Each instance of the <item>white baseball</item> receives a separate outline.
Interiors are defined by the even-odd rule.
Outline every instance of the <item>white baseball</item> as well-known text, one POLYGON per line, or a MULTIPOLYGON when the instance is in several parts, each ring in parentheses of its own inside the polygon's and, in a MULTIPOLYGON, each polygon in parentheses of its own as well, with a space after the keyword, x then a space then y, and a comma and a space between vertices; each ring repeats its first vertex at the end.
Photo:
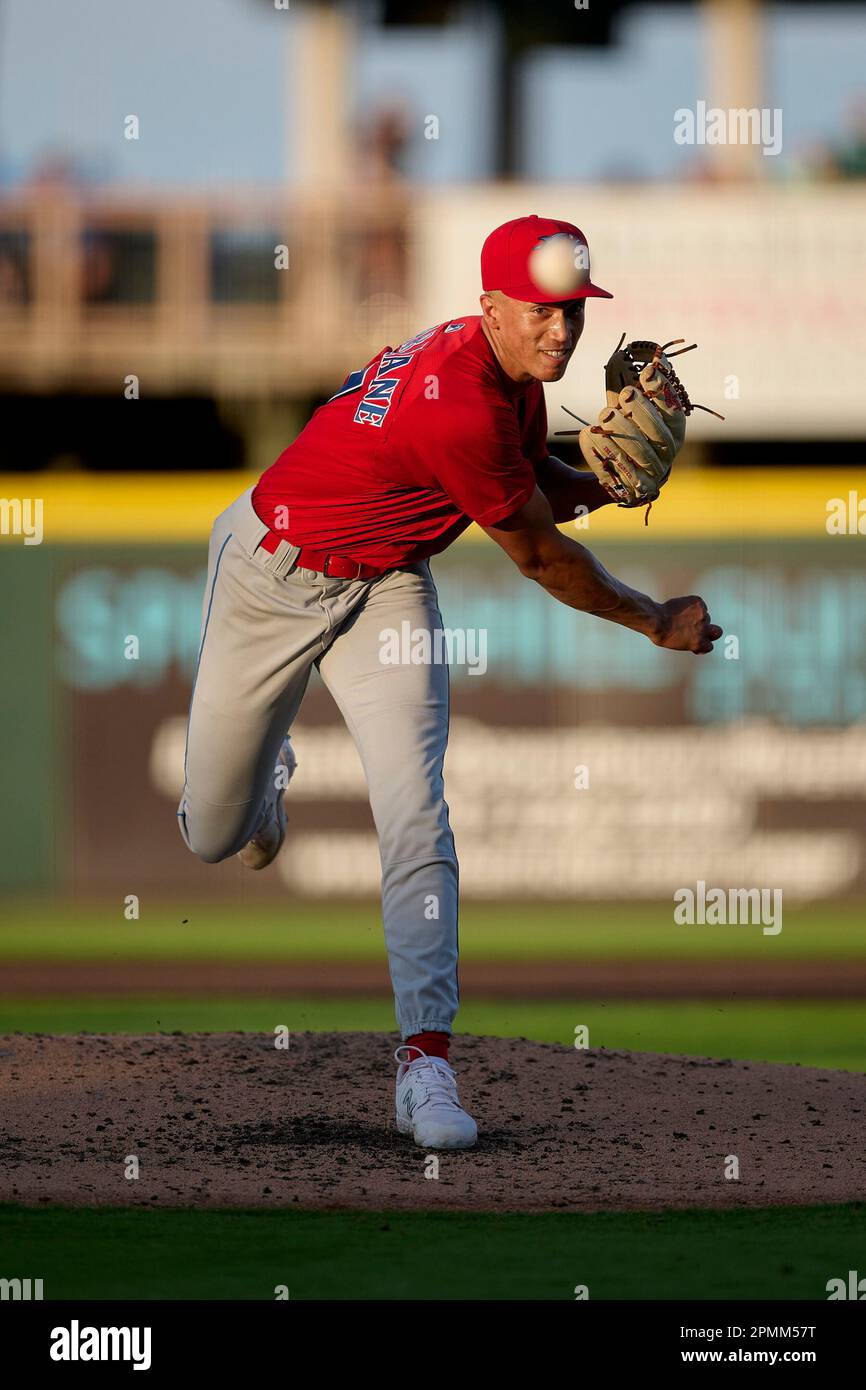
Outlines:
POLYGON ((587 276, 586 247, 565 233, 545 240, 530 253, 528 265, 532 280, 546 292, 566 297, 582 284, 587 276))

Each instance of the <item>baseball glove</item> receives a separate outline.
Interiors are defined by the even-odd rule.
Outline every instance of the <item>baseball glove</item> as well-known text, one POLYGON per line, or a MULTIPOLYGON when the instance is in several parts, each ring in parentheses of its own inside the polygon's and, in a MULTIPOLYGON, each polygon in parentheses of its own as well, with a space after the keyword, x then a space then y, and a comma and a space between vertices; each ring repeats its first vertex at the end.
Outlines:
POLYGON ((582 421, 583 429, 556 432, 563 435, 577 434, 582 454, 609 495, 622 507, 647 506, 646 523, 650 508, 670 474, 673 462, 684 441, 687 417, 695 409, 709 408, 693 405, 671 362, 671 358, 694 349, 695 344, 672 353, 667 350, 685 340, 673 340, 663 345, 647 340, 635 340, 623 346, 625 333, 605 366, 607 403, 594 426, 582 421))

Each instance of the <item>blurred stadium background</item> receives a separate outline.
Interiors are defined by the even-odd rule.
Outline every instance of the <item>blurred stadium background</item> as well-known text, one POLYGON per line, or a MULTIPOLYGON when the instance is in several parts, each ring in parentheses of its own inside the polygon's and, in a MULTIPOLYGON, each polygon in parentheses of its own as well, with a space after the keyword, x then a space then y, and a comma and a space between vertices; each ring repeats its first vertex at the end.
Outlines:
MULTIPOLYGON (((572 219, 589 235, 595 275, 617 298, 590 305, 586 333, 564 383, 547 391, 552 431, 600 407, 602 364, 622 332, 698 341, 683 370, 691 395, 727 416, 694 415, 674 479, 650 517, 608 509, 578 534, 617 574, 659 597, 699 591, 733 640, 706 660, 681 659, 547 599, 474 530, 433 564, 447 625, 487 629, 487 672, 455 667, 447 790, 461 860, 464 1028, 568 1042, 585 1022, 593 1044, 866 1067, 864 905, 866 894, 866 515, 863 396, 866 127, 863 6, 719 0, 690 4, 341 3, 153 0, 143 11, 94 0, 85 8, 0 2, 0 392, 4 425, 0 502, 2 798, 0 802, 0 1030, 394 1026, 376 898, 378 859, 360 763, 334 706, 314 677, 295 735, 301 768, 290 793, 291 834, 275 872, 253 877, 235 861, 206 868, 185 851, 175 827, 187 703, 196 653, 208 531, 214 516, 265 469, 351 368, 430 323, 477 311, 479 245, 497 223, 529 211, 572 219), (672 894, 694 883, 784 890, 784 928, 674 926, 672 894), (766 109, 782 144, 677 144, 675 111, 766 109), (43 506, 42 540, 23 534, 35 503, 43 506), (845 504, 844 535, 827 524, 845 504)), ((576 462, 566 440, 551 450, 576 462)))

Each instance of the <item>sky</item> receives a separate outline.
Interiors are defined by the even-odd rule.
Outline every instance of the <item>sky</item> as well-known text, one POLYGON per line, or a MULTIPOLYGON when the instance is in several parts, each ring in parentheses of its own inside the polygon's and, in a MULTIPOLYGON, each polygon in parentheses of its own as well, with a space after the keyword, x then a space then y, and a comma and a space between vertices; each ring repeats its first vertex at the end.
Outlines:
MULTIPOLYGON (((67 151, 97 180, 202 186, 235 181, 292 182, 295 166, 295 138, 287 129, 286 100, 296 66, 299 2, 279 12, 262 0, 11 0, 0 0, 0 182, 17 184, 46 152, 67 151), (133 112, 142 123, 139 141, 123 139, 123 118, 133 112)), ((535 50, 522 64, 518 84, 520 173, 539 180, 587 180, 612 176, 671 178, 685 173, 694 152, 671 139, 673 111, 706 95, 699 10, 656 5, 637 7, 622 19, 617 47, 602 51, 552 47, 535 50)), ((498 42, 497 21, 468 7, 461 21, 447 28, 383 32, 371 23, 375 1, 354 6, 359 26, 350 105, 359 115, 382 96, 404 98, 413 113, 413 137, 407 155, 409 176, 426 183, 477 181, 489 175, 495 143, 494 61, 498 42), (439 121, 439 139, 424 139, 424 119, 432 113, 439 121)), ((767 104, 784 111, 784 146, 775 172, 784 173, 813 141, 842 130, 858 89, 863 91, 866 11, 820 4, 813 9, 774 7, 768 11, 766 44, 767 104)))

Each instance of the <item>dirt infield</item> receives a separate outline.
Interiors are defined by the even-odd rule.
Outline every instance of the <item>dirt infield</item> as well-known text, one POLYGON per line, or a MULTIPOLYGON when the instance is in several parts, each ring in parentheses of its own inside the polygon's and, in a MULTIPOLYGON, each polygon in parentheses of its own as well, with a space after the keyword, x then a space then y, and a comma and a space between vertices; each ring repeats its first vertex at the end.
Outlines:
MULTIPOLYGON (((466 999, 644 999, 749 998, 772 999, 866 998, 866 960, 833 959, 729 960, 652 960, 636 958, 593 958, 557 960, 468 960, 460 964, 461 985, 466 999)), ((228 997, 391 997, 385 955, 379 961, 229 960, 4 960, 2 998, 157 996, 161 998, 228 997)))
POLYGON ((0 1100, 4 1122, 0 1148, 0 1199, 28 1203, 183 1206, 306 1207, 527 1210, 656 1210, 667 1207, 750 1207, 840 1202, 866 1198, 866 1156, 862 1142, 866 1075, 802 1067, 561 1047, 519 1039, 457 1037, 453 1053, 464 1101, 478 1119, 481 1138, 476 1151, 440 1154, 438 1179, 426 1178, 427 1155, 393 1130, 391 1053, 396 1035, 294 1034, 286 1051, 259 1034, 50 1037, 18 1034, 0 1039, 0 1100), (729 1154, 739 1161, 739 1181, 724 1178, 729 1154), (140 1177, 130 1180, 128 1156, 138 1159, 140 1177))

